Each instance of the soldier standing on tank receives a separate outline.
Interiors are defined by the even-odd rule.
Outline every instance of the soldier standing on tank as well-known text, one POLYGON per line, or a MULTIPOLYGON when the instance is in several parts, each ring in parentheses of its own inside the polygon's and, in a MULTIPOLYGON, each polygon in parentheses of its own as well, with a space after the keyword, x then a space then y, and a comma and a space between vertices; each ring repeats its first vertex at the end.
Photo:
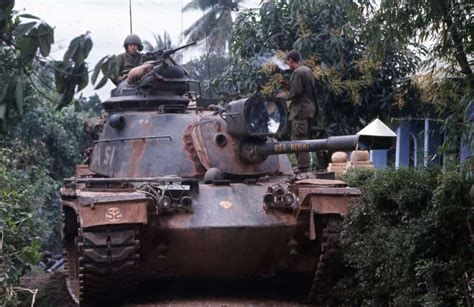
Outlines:
POLYGON ((126 78, 129 71, 133 68, 141 65, 147 60, 147 56, 139 52, 143 50, 143 45, 141 40, 139 36, 135 34, 130 34, 126 36, 123 45, 125 52, 117 56, 117 62, 118 70, 119 74, 117 78, 114 82, 116 85, 126 78))
MULTIPOLYGON (((315 84, 313 75, 311 69, 306 66, 302 63, 300 51, 292 50, 287 54, 287 62, 289 67, 293 72, 290 79, 288 93, 281 93, 277 96, 287 100, 291 100, 291 104, 289 108, 289 119, 291 123, 291 140, 303 140, 309 138, 309 126, 312 119, 315 115, 317 108, 315 93, 315 84)), ((311 155, 308 151, 301 153, 297 153, 298 169, 301 173, 310 171, 311 162, 311 155)))

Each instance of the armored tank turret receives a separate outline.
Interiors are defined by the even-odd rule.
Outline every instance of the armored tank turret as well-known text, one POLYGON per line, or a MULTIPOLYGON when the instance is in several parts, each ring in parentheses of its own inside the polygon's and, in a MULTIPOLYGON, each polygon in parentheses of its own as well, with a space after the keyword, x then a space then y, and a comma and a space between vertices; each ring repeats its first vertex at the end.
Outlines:
POLYGON ((91 122, 92 135, 86 163, 77 167, 75 177, 66 179, 61 192, 62 202, 64 251, 67 258, 67 285, 72 298, 80 305, 102 303, 106 300, 124 301, 138 284, 151 278, 182 277, 236 278, 258 276, 275 276, 294 272, 312 280, 307 286, 309 299, 315 301, 321 293, 331 290, 342 270, 339 239, 340 223, 353 199, 360 196, 360 191, 338 180, 313 177, 300 180, 296 178, 286 153, 302 151, 334 150, 349 150, 390 146, 393 139, 355 135, 316 140, 279 142, 274 139, 285 131, 287 117, 286 105, 282 100, 257 97, 230 102, 227 107, 204 112, 190 107, 189 79, 184 69, 169 60, 169 54, 164 53, 165 58, 135 84, 123 83, 114 90, 111 98, 102 103, 107 115, 91 122))

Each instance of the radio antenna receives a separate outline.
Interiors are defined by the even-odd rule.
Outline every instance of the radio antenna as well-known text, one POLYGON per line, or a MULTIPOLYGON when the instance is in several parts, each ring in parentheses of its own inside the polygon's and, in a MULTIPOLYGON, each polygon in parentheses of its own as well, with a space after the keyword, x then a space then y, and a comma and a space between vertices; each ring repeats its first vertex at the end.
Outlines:
POLYGON ((132 9, 131 0, 129 0, 129 11, 130 27, 130 31, 131 35, 133 33, 132 26, 132 9))

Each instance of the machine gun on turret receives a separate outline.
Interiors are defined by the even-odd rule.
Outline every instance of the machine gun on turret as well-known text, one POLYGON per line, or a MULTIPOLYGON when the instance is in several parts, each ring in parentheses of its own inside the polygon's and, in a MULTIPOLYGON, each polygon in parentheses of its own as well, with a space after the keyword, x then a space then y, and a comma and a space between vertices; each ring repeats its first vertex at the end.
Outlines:
POLYGON ((159 108, 161 112, 182 113, 185 111, 190 100, 185 94, 190 92, 188 82, 191 81, 187 72, 183 67, 175 62, 171 56, 178 51, 187 48, 196 44, 196 42, 192 42, 185 45, 171 49, 164 49, 146 54, 156 60, 147 62, 140 66, 135 68, 130 72, 126 82, 122 83, 115 89, 112 92, 111 98, 103 102, 104 109, 108 111, 126 108, 146 110, 144 109, 155 109, 159 108))
POLYGON ((192 46, 196 45, 197 41, 194 41, 182 46, 176 48, 168 49, 161 49, 157 51, 153 52, 148 52, 147 55, 148 57, 156 59, 154 65, 158 64, 165 59, 170 59, 170 60, 174 65, 178 65, 176 63, 171 57, 176 52, 189 47, 192 46))

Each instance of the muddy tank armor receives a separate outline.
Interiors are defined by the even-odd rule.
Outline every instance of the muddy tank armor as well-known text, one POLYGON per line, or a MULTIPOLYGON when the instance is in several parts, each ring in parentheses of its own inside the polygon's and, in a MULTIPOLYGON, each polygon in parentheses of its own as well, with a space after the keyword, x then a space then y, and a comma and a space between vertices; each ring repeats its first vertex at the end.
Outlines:
POLYGON ((320 140, 278 142, 273 138, 284 133, 288 112, 282 100, 257 97, 230 102, 226 108, 214 107, 212 111, 201 111, 190 103, 195 95, 189 91, 190 80, 185 70, 173 62, 170 56, 174 50, 162 51, 153 69, 136 84, 121 83, 103 103, 106 116, 89 121, 88 131, 92 131, 86 164, 77 166, 75 177, 65 179, 65 185, 61 190, 63 222, 62 230, 69 292, 76 303, 83 305, 101 303, 105 299, 122 300, 133 291, 138 282, 156 277, 193 277, 232 278, 262 276, 275 276, 285 273, 299 273, 303 276, 312 276, 312 284, 308 285, 309 299, 314 301, 329 291, 343 271, 340 252, 340 223, 353 199, 361 196, 358 189, 348 187, 344 182, 313 175, 306 179, 296 179, 286 154, 291 152, 329 150, 352 150, 358 147, 386 148, 392 140, 358 135, 336 137, 320 140))

